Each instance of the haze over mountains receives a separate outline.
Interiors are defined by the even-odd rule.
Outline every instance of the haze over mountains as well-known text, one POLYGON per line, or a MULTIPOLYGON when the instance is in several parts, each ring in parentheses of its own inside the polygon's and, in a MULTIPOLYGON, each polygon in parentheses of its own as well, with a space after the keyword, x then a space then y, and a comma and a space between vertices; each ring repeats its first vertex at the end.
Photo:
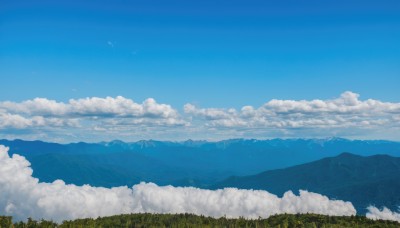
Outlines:
POLYGON ((137 184, 143 181, 155 183, 159 185, 190 186, 213 189, 227 187, 266 190, 279 196, 289 190, 296 192, 301 189, 325 195, 332 198, 351 201, 359 213, 365 213, 368 205, 385 206, 395 211, 400 203, 400 157, 400 143, 380 140, 349 140, 341 138, 330 138, 328 139, 282 139, 260 140, 235 139, 216 142, 199 141, 167 142, 150 140, 127 143, 116 140, 111 142, 58 144, 39 141, 7 140, 0 140, 0 144, 10 147, 10 154, 19 154, 24 156, 31 162, 34 176, 42 182, 52 182, 58 179, 77 185, 89 184, 93 186, 111 187, 137 184))
POLYGON ((152 140, 129 143, 118 141, 95 143, 76 143, 66 144, 48 143, 39 141, 5 140, 0 140, 0 144, 10 147, 10 154, 17 153, 26 157, 32 164, 34 175, 42 181, 53 181, 57 179, 63 179, 66 183, 85 184, 108 187, 135 184, 141 181, 148 181, 163 185, 167 184, 203 187, 215 183, 231 176, 253 175, 264 171, 283 168, 317 160, 322 158, 335 156, 345 152, 366 156, 375 154, 400 155, 400 143, 396 142, 376 140, 350 140, 339 138, 330 138, 328 139, 282 139, 260 140, 235 139, 216 142, 199 141, 169 142, 156 141, 152 140))

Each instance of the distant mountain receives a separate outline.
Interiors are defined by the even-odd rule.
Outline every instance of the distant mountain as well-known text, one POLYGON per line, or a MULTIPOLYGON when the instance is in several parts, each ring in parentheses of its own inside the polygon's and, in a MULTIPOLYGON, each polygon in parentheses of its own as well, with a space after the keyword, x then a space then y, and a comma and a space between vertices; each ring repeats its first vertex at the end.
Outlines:
POLYGON ((109 142, 93 143, 79 143, 61 144, 38 141, 8 140, 0 140, 0 144, 10 146, 10 154, 17 153, 23 155, 31 162, 34 171, 33 175, 43 181, 53 181, 57 179, 63 179, 66 183, 85 184, 110 187, 115 186, 136 184, 142 181, 154 182, 160 185, 173 184, 171 185, 205 187, 234 175, 239 176, 250 175, 264 171, 288 167, 313 161, 323 158, 337 155, 343 152, 349 152, 361 155, 386 154, 394 156, 400 156, 400 143, 396 142, 376 140, 350 140, 339 138, 331 138, 327 139, 276 139, 266 140, 244 139, 234 139, 215 142, 199 141, 190 140, 182 142, 176 142, 149 140, 128 143, 117 140, 109 142))
POLYGON ((348 153, 343 153, 338 156, 324 159, 300 165, 287 168, 263 172, 256 175, 237 177, 231 177, 213 186, 212 188, 234 187, 248 189, 255 189, 266 190, 272 193, 280 195, 289 190, 297 191, 301 189, 319 193, 329 197, 349 201, 351 201, 359 213, 364 214, 367 206, 372 205, 379 207, 386 206, 393 210, 397 211, 400 204, 400 158, 393 157, 386 155, 377 155, 364 157, 348 153))

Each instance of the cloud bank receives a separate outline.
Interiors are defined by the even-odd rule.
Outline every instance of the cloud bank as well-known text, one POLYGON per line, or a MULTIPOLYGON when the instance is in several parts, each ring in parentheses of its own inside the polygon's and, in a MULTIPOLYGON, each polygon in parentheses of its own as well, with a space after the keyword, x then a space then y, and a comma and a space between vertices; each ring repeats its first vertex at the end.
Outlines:
MULTIPOLYGON (((104 98, 94 97, 78 99, 71 99, 66 103, 44 98, 37 98, 20 102, 0 101, 0 127, 5 133, 19 131, 33 135, 32 131, 42 132, 51 131, 50 138, 57 134, 65 138, 65 131, 73 132, 80 140, 90 141, 110 140, 117 138, 129 141, 154 138, 162 140, 208 139, 221 139, 243 137, 247 138, 294 137, 326 137, 377 138, 398 140, 400 127, 400 103, 386 102, 374 99, 361 100, 359 94, 348 91, 341 94, 338 98, 326 100, 283 100, 273 99, 258 107, 246 105, 239 109, 231 108, 201 108, 189 103, 184 106, 181 112, 169 105, 157 103, 154 99, 148 98, 141 103, 137 103, 130 99, 121 96, 104 98)), ((22 138, 2 133, 1 137, 14 138, 22 138)))
POLYGON ((53 100, 49 100, 45 98, 36 98, 32 100, 29 100, 18 103, 8 101, 0 103, 0 107, 10 112, 26 114, 32 116, 36 115, 58 117, 86 117, 90 116, 95 117, 125 117, 148 118, 176 118, 178 114, 170 105, 157 103, 154 99, 150 98, 145 100, 142 104, 135 103, 133 100, 125 98, 120 95, 115 98, 110 97, 102 98, 95 97, 80 99, 70 99, 68 103, 58 102, 53 100))
POLYGON ((312 128, 355 127, 369 127, 385 125, 397 120, 400 116, 400 103, 391 103, 370 99, 363 101, 359 100, 359 94, 348 91, 341 94, 339 98, 331 100, 302 100, 298 101, 292 100, 278 100, 274 99, 257 108, 250 106, 243 106, 240 111, 232 109, 199 108, 190 104, 186 104, 184 108, 185 113, 204 119, 209 126, 221 127, 225 127, 229 128, 233 127, 256 128, 262 127, 275 128, 312 128))
POLYGON ((28 161, 24 157, 14 154, 11 158, 8 153, 8 148, 0 145, 0 214, 14 216, 15 219, 24 220, 29 217, 37 219, 52 219, 59 222, 68 219, 104 216, 126 213, 148 212, 153 213, 191 213, 217 217, 226 216, 231 218, 242 216, 248 218, 268 217, 273 214, 286 213, 314 213, 330 215, 354 215, 356 211, 351 203, 338 200, 331 200, 322 195, 305 191, 301 191, 298 196, 289 191, 281 198, 264 191, 242 190, 231 188, 216 190, 207 190, 190 187, 159 186, 149 183, 143 183, 135 185, 131 188, 125 187, 105 188, 99 187, 67 185, 62 181, 58 180, 51 183, 42 183, 32 176, 32 170, 28 161))
POLYGON ((378 220, 391 220, 400 222, 400 213, 394 212, 389 209, 385 207, 381 210, 378 209, 378 208, 371 206, 369 207, 368 208, 368 212, 366 215, 366 217, 371 219, 378 220))

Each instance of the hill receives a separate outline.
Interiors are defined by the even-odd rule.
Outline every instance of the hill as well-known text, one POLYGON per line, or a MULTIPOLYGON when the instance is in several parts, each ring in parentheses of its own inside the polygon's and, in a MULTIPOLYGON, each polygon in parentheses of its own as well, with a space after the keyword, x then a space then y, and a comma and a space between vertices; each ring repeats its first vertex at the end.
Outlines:
POLYGON ((400 158, 393 157, 386 155, 377 155, 364 157, 348 153, 343 153, 338 156, 327 158, 312 162, 283 169, 273 170, 260 173, 255 175, 238 177, 237 176, 231 177, 213 186, 213 188, 234 187, 246 189, 259 189, 266 190, 277 195, 281 195, 289 189, 296 191, 301 189, 319 193, 329 197, 352 202, 358 213, 363 214, 366 212, 366 207, 372 204, 378 207, 386 206, 393 210, 397 211, 400 201, 400 158))

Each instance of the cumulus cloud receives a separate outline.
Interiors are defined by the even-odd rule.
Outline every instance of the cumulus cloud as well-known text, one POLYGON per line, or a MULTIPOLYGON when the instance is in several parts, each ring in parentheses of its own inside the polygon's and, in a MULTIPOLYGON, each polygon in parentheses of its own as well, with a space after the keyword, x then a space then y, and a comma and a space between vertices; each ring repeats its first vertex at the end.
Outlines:
POLYGON ((142 117, 165 118, 175 118, 179 114, 170 105, 164 104, 158 104, 154 99, 150 98, 146 99, 142 104, 136 103, 133 100, 125 98, 121 96, 114 97, 116 98, 111 97, 101 98, 95 97, 79 99, 70 99, 68 103, 58 102, 54 100, 50 100, 45 98, 37 98, 25 101, 19 103, 7 101, 5 102, 0 102, 0 108, 4 109, 11 113, 19 113, 31 115, 49 116, 53 116, 57 117, 62 116, 90 116, 129 117, 142 117))
POLYGON ((385 207, 381 210, 373 206, 369 206, 371 207, 368 207, 368 211, 366 215, 366 217, 371 219, 378 220, 391 220, 400 222, 400 213, 391 211, 391 210, 385 207))
POLYGON ((41 116, 35 116, 28 118, 22 116, 17 114, 4 113, 0 113, 0 129, 3 128, 8 128, 21 129, 35 127, 51 126, 54 127, 76 127, 80 125, 76 119, 69 119, 49 118, 45 118, 41 116))
POLYGON ((68 185, 60 180, 49 183, 42 183, 32 176, 32 170, 28 161, 24 157, 14 154, 11 158, 8 153, 8 148, 0 145, 0 214, 13 216, 20 221, 28 217, 51 219, 59 222, 66 219, 105 216, 126 213, 138 213, 142 212, 159 213, 191 213, 217 217, 225 216, 230 217, 237 217, 242 216, 248 218, 268 217, 273 214, 286 213, 315 213, 331 215, 354 215, 356 211, 351 203, 338 200, 331 200, 322 195, 301 190, 298 196, 289 191, 281 198, 265 191, 245 190, 230 188, 215 190, 207 190, 190 187, 159 186, 149 183, 143 183, 135 185, 131 188, 125 187, 105 188, 99 187, 68 185))
POLYGON ((70 99, 68 103, 59 102, 43 98, 36 98, 32 100, 27 100, 19 103, 10 101, 0 102, 0 119, 1 121, 0 128, 13 128, 52 127, 75 127, 80 126, 78 122, 86 121, 86 125, 92 122, 100 123, 106 127, 108 122, 117 125, 138 125, 179 126, 187 124, 180 116, 178 112, 169 105, 157 103, 154 99, 149 98, 141 103, 137 103, 130 99, 125 98, 121 96, 101 98, 95 97, 79 99, 70 99))
POLYGON ((372 99, 361 100, 359 94, 348 91, 334 99, 324 100, 317 99, 311 100, 285 100, 273 99, 258 107, 246 105, 239 109, 231 108, 203 108, 190 104, 184 105, 182 113, 168 104, 160 104, 150 97, 140 103, 121 96, 100 98, 92 97, 77 99, 71 99, 67 102, 61 102, 45 98, 37 98, 20 102, 4 101, 0 103, 0 128, 12 131, 16 129, 38 129, 51 128, 52 133, 64 135, 65 129, 80 128, 74 134, 83 136, 82 140, 97 138, 103 140, 111 140, 116 137, 125 140, 137 140, 155 138, 162 140, 185 140, 189 138, 199 139, 210 138, 214 140, 236 137, 328 137, 378 138, 398 140, 400 127, 400 103, 388 102, 372 99), (110 134, 104 132, 112 132, 113 138, 109 138, 110 134))
POLYGON ((363 101, 359 99, 359 94, 348 91, 341 94, 339 98, 328 100, 281 100, 273 99, 258 108, 247 106, 242 107, 241 110, 231 109, 198 108, 191 104, 185 104, 184 109, 185 113, 205 120, 207 126, 212 127, 239 128, 263 128, 282 129, 305 128, 350 128, 354 127, 363 128, 371 128, 384 125, 399 126, 399 122, 392 122, 400 116, 400 103, 383 102, 378 100, 368 99, 363 101))

